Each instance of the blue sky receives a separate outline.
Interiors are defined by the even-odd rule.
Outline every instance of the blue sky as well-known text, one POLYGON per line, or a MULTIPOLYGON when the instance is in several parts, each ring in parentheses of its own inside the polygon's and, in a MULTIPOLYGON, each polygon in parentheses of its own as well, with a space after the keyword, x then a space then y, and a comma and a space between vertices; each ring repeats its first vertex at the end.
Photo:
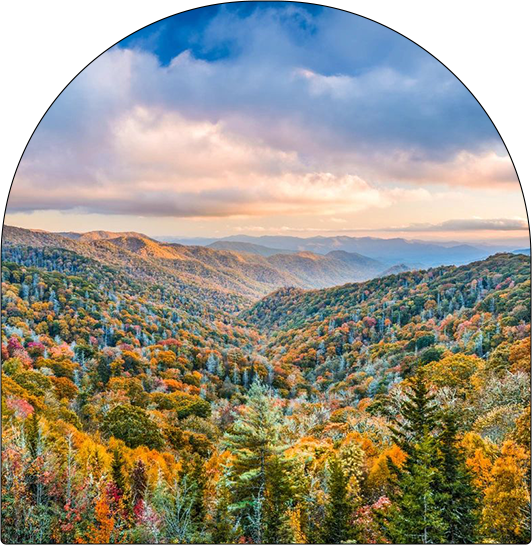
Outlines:
POLYGON ((404 37, 368 19, 334 9, 289 2, 244 2, 197 9, 164 19, 131 35, 97 59, 64 91, 39 126, 23 158, 8 206, 8 219, 17 224, 74 228, 89 221, 99 228, 143 229, 150 234, 219 235, 240 232, 290 232, 308 234, 340 232, 419 232, 420 236, 461 236, 457 225, 469 225, 463 236, 471 236, 471 222, 477 222, 484 236, 523 235, 524 207, 515 173, 498 134, 479 104, 459 81, 433 57, 404 37))

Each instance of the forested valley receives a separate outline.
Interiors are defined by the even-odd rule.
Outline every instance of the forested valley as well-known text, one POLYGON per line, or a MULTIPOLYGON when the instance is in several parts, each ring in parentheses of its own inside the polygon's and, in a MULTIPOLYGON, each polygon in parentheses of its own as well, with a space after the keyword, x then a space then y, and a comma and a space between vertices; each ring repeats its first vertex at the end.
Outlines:
MULTIPOLYGON (((2 541, 14 543, 528 543, 530 535, 530 257, 506 253, 468 264, 411 271, 325 289, 279 288, 263 297, 264 277, 255 267, 256 280, 244 276, 245 289, 238 293, 239 276, 194 273, 181 256, 141 255, 135 247, 118 247, 103 241, 93 245, 22 230, 13 237, 3 237, 2 257, 2 541)), ((217 252, 216 260, 237 260, 230 252, 217 252)))

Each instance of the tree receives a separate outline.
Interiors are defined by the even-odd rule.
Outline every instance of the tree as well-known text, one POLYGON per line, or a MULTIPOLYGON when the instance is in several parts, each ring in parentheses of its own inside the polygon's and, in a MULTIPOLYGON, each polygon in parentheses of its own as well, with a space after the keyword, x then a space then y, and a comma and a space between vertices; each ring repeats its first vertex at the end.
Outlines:
POLYGON ((492 467, 490 477, 491 484, 485 489, 482 517, 484 531, 489 539, 502 543, 527 543, 530 539, 530 521, 529 517, 530 495, 527 488, 526 467, 528 456, 525 449, 509 439, 502 446, 499 458, 495 462, 492 467))
POLYGON ((348 500, 348 480, 340 462, 336 456, 333 456, 329 462, 328 466, 329 474, 327 484, 329 495, 326 511, 326 515, 323 524, 322 539, 323 543, 339 543, 348 539, 349 535, 349 517, 352 507, 348 500))
POLYGON ((104 433, 108 436, 113 436, 123 441, 130 448, 135 448, 142 445, 155 449, 163 447, 164 443, 162 436, 157 426, 150 418, 147 412, 141 408, 130 405, 120 405, 115 407, 105 416, 102 428, 104 433))
POLYGON ((125 463, 124 456, 122 451, 119 447, 115 447, 112 452, 113 457, 111 464, 111 469, 112 479, 115 486, 120 495, 123 496, 125 491, 125 486, 124 467, 125 463))
POLYGON ((428 435, 414 447, 412 456, 407 461, 405 470, 401 475, 398 482, 399 491, 393 498, 397 504, 392 510, 388 528, 388 532, 394 542, 411 543, 430 543, 445 542, 446 526, 441 513, 441 499, 438 495, 435 484, 438 478, 438 470, 435 465, 436 451, 434 439, 428 435))
POLYGON ((268 541, 273 543, 285 541, 283 534, 288 518, 288 503, 290 496, 290 482, 288 476, 288 463, 283 454, 285 448, 281 441, 282 413, 270 389, 256 379, 250 389, 246 405, 230 432, 226 434, 225 443, 235 457, 229 472, 228 479, 233 492, 231 509, 239 513, 246 536, 268 536, 268 541))
POLYGON ((443 414, 442 423, 442 430, 439 436, 440 466, 439 479, 437 487, 441 495, 441 503, 442 517, 446 525, 446 541, 450 543, 476 543, 477 527, 478 492, 473 485, 473 477, 467 467, 463 450, 457 447, 457 414, 448 410, 443 414))
POLYGON ((144 500, 147 488, 147 483, 146 466, 142 460, 138 458, 134 465, 130 476, 131 498, 133 506, 136 506, 139 502, 144 500))
POLYGON ((41 449, 41 435, 39 421, 39 416, 37 415, 37 411, 33 411, 31 415, 27 420, 25 426, 25 436, 28 447, 30 454, 33 459, 37 457, 40 453, 41 449))
POLYGON ((267 543, 286 543, 292 541, 289 522, 289 514, 287 510, 293 496, 293 492, 289 475, 290 468, 287 460, 282 455, 272 457, 268 465, 267 472, 267 479, 265 493, 264 510, 265 526, 264 537, 267 543))
POLYGON ((447 528, 441 512, 442 497, 437 488, 439 477, 437 441, 433 434, 437 419, 433 395, 429 393, 422 372, 418 370, 411 381, 406 400, 402 402, 400 412, 403 420, 401 427, 391 429, 396 444, 407 453, 407 458, 401 470, 395 468, 398 475, 397 489, 392 498, 395 504, 390 514, 388 522, 388 532, 393 542, 408 543, 425 543, 444 542, 447 528))
POLYGON ((175 392, 169 396, 173 408, 178 419, 184 419, 191 415, 195 415, 206 419, 211 413, 211 407, 209 402, 196 395, 192 395, 179 392, 175 392))
POLYGON ((222 478, 218 487, 214 515, 210 521, 211 533, 211 543, 233 543, 237 536, 235 534, 232 522, 232 517, 229 510, 230 502, 230 498, 226 484, 222 478))
POLYGON ((191 520, 196 525, 202 525, 206 514, 205 502, 206 474, 204 461, 201 456, 197 453, 190 454, 186 453, 183 457, 182 478, 187 480, 191 485, 191 489, 190 493, 192 497, 191 502, 191 520))

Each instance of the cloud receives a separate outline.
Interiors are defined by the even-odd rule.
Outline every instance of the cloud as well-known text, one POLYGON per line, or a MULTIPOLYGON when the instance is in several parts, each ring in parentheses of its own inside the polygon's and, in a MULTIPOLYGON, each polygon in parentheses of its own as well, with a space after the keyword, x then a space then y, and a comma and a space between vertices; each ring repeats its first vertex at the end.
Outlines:
POLYGON ((364 171, 367 176, 376 179, 389 179, 423 185, 438 184, 457 187, 475 187, 483 189, 490 189, 519 190, 519 186, 513 165, 508 155, 500 155, 492 151, 488 151, 476 154, 466 151, 462 151, 448 160, 440 161, 429 160, 421 161, 411 153, 398 151, 386 157, 382 156, 379 161, 369 165, 364 171))
POLYGON ((410 232, 449 232, 480 231, 486 230, 495 231, 528 231, 528 222, 523 219, 510 219, 506 218, 498 219, 488 219, 474 218, 472 219, 454 219, 435 224, 425 223, 412 224, 407 226, 386 228, 381 230, 385 231, 410 232))
POLYGON ((282 214, 336 214, 431 198, 427 186, 490 187, 519 190, 513 167, 492 124, 472 96, 444 67, 408 40, 363 18, 330 9, 313 9, 283 2, 219 8, 193 26, 180 31, 179 15, 127 41, 128 48, 116 47, 95 60, 62 94, 41 122, 23 157, 8 204, 9 212, 53 209, 152 216, 205 217, 282 214), (166 44, 162 63, 159 44, 166 44))
POLYGON ((329 214, 358 211, 373 207, 385 207, 397 202, 427 200, 431 197, 425 189, 386 188, 377 189, 358 176, 308 171, 297 155, 272 148, 259 140, 244 139, 226 129, 223 122, 191 121, 176 113, 137 107, 121 117, 103 141, 100 155, 94 149, 95 161, 92 170, 58 169, 50 180, 44 179, 38 185, 32 181, 40 175, 40 164, 25 163, 10 196, 10 211, 28 211, 36 209, 77 210, 96 213, 184 217, 211 217, 260 216, 282 214, 329 214))

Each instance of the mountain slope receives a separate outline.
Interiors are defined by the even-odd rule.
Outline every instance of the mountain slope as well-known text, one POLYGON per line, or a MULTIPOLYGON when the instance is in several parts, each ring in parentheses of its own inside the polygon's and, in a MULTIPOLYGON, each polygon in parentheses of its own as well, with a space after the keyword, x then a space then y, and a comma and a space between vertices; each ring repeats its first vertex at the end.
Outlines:
POLYGON ((139 233, 111 233, 103 231, 96 231, 84 234, 62 234, 4 226, 3 241, 9 245, 63 248, 117 267, 125 267, 129 271, 135 270, 147 278, 165 279, 187 293, 206 292, 206 299, 213 299, 213 291, 217 291, 229 299, 229 306, 234 305, 234 296, 256 299, 280 287, 293 286, 303 288, 320 288, 371 278, 386 268, 363 256, 343 254, 327 256, 305 252, 285 251, 266 256, 251 252, 220 250, 203 246, 190 246, 160 242, 139 233))
MULTIPOLYGON (((282 289, 267 296, 243 313, 243 317, 266 329, 299 327, 304 323, 322 320, 337 312, 351 313, 362 307, 378 310, 379 317, 393 318, 392 323, 398 319, 402 321, 408 317, 421 296, 424 301, 434 300, 436 309, 432 314, 439 313, 442 317, 456 308, 457 300, 461 306, 470 307, 483 301, 490 295, 494 295, 506 286, 518 284, 523 288, 522 301, 515 297, 515 307, 521 304, 530 305, 530 294, 525 291, 530 284, 530 262, 527 256, 515 254, 497 254, 485 260, 458 267, 446 266, 433 269, 411 271, 375 279, 360 284, 349 284, 321 290, 282 289), (393 298, 389 295, 393 287, 393 298)), ((494 302, 509 305, 508 297, 497 296, 494 302)))

